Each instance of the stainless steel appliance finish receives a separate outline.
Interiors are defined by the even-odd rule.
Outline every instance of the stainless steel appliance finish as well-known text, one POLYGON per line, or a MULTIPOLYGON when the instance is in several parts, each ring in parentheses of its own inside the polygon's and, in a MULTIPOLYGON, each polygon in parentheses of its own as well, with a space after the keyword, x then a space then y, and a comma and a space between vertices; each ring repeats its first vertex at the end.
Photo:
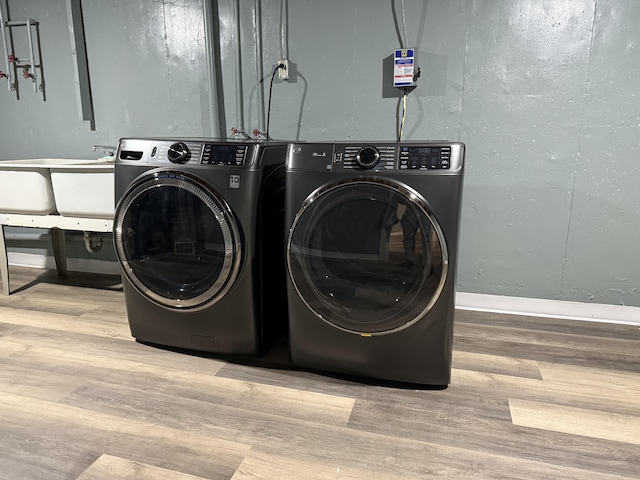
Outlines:
POLYGON ((355 143, 305 143, 289 145, 286 166, 286 224, 289 229, 286 248, 290 346, 293 363, 308 368, 393 381, 445 386, 450 383, 454 311, 456 266, 463 178, 464 144, 444 142, 391 142, 355 143))
POLYGON ((125 138, 120 141, 115 166, 116 211, 114 221, 114 241, 117 256, 121 266, 127 313, 132 335, 140 341, 167 346, 225 354, 260 355, 286 326, 284 251, 284 163, 287 145, 283 143, 248 141, 221 141, 210 139, 145 139, 125 138))

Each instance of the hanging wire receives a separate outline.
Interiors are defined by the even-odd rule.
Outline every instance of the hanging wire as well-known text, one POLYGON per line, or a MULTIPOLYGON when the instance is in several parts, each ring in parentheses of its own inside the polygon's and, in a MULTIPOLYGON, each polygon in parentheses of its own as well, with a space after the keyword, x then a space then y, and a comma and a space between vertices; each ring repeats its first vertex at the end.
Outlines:
MULTIPOLYGON (((262 14, 262 0, 254 0, 253 10, 254 16, 254 27, 253 31, 254 35, 254 40, 256 64, 256 76, 259 83, 264 76, 263 45, 262 14)), ((258 111, 258 130, 261 131, 265 128, 265 107, 264 90, 261 86, 257 89, 258 111)))
POLYGON ((284 66, 281 62, 274 70, 271 76, 269 91, 268 103, 267 114, 267 120, 265 134, 266 139, 269 140, 269 128, 270 122, 271 104, 273 85, 276 74, 280 68, 284 68, 284 66))
MULTIPOLYGON (((407 88, 404 89, 403 100, 402 114, 399 128, 398 141, 403 141, 404 126, 406 117, 407 107, 407 88)), ((401 46, 404 48, 408 48, 406 23, 405 10, 404 0, 401 0, 402 28, 403 26, 403 40, 404 44, 401 46)))
POLYGON ((407 32, 405 15, 405 11, 404 0, 401 0, 401 5, 402 21, 403 27, 404 43, 403 48, 408 48, 407 36, 407 32))
POLYGON ((407 91, 405 88, 403 98, 403 107, 399 130, 398 141, 402 141, 403 139, 403 133, 405 120, 406 116, 407 106, 407 91))
POLYGON ((280 14, 281 30, 281 59, 289 59, 288 42, 288 0, 281 0, 280 14))

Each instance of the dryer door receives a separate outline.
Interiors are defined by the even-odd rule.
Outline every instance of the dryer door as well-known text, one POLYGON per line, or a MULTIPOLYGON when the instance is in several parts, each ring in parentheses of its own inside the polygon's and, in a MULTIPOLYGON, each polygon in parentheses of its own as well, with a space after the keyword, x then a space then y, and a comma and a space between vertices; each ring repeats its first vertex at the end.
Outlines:
POLYGON ((329 185, 314 192, 303 204, 292 224, 287 249, 289 275, 299 296, 316 315, 336 328, 365 336, 388 334, 407 327, 421 318, 429 311, 442 291, 447 274, 448 260, 444 236, 426 201, 414 190, 398 182, 384 179, 352 179, 329 185))
POLYGON ((238 225, 229 207, 221 196, 194 177, 184 173, 168 171, 156 171, 144 176, 132 185, 117 206, 114 223, 114 238, 116 254, 126 276, 141 293, 158 304, 168 307, 196 309, 217 301, 229 290, 238 274, 241 258, 241 244, 238 225))

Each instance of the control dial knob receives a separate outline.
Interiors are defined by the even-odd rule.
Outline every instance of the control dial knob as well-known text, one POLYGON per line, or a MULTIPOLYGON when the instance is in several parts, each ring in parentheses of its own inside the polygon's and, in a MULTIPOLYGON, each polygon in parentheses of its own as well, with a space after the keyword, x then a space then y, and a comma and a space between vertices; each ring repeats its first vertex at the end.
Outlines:
POLYGON ((168 150, 167 154, 169 160, 173 163, 184 163, 188 158, 190 152, 187 145, 183 142, 179 142, 171 145, 168 150))
POLYGON ((374 147, 370 146, 361 147, 358 151, 356 155, 356 161, 359 166, 364 169, 369 169, 375 167, 378 163, 380 158, 380 154, 378 150, 374 147))

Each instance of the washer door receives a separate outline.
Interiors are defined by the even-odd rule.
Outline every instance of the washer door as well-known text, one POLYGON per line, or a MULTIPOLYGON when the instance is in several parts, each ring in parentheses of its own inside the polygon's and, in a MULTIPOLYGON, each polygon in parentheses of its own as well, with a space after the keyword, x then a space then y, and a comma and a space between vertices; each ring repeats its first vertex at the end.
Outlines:
POLYGON ((241 243, 237 224, 229 207, 221 196, 189 174, 170 171, 156 171, 142 177, 131 186, 116 208, 114 224, 114 239, 117 256, 127 277, 140 292, 156 303, 167 307, 197 309, 218 301, 230 288, 238 274, 241 258, 241 243))
POLYGON ((287 259, 290 277, 299 296, 317 316, 338 329, 366 336, 387 334, 403 329, 422 318, 431 308, 443 289, 448 267, 447 250, 443 234, 426 201, 414 190, 398 182, 376 178, 372 179, 352 179, 329 185, 316 191, 306 200, 293 221, 287 248, 287 259))

